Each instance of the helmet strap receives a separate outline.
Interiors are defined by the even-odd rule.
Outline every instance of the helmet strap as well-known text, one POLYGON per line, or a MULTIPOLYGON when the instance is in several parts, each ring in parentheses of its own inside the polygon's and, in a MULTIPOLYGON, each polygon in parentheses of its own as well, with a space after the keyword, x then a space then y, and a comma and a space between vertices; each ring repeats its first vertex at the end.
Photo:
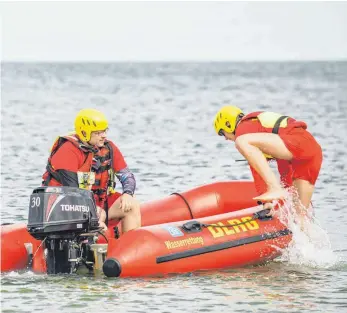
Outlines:
POLYGON ((238 126, 240 122, 244 116, 243 112, 242 114, 241 112, 237 117, 235 127, 233 134, 235 135, 237 126, 238 126))

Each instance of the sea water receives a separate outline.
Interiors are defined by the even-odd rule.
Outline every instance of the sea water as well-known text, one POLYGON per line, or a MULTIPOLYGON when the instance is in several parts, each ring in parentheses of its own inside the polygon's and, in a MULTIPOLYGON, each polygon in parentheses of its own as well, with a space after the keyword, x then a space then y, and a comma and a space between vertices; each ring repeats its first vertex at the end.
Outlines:
POLYGON ((91 107, 101 110, 108 116, 110 125, 109 138, 118 145, 137 180, 137 197, 142 202, 162 198, 173 192, 181 192, 206 183, 252 178, 246 162, 234 162, 242 157, 231 143, 216 135, 213 128, 213 119, 220 106, 228 104, 238 105, 246 112, 266 110, 282 113, 307 122, 309 130, 323 147, 324 160, 313 197, 314 217, 304 232, 293 223, 288 224, 294 234, 292 243, 277 260, 261 266, 174 275, 167 278, 109 279, 102 275, 46 276, 23 271, 1 274, 1 304, 3 312, 160 312, 313 312, 335 313, 347 312, 347 190, 346 169, 347 147, 347 62, 281 62, 275 63, 26 63, 3 63, 1 73, 1 222, 26 222, 28 211, 28 202, 32 189, 40 185, 50 148, 56 137, 73 130, 74 117, 79 109, 91 107))

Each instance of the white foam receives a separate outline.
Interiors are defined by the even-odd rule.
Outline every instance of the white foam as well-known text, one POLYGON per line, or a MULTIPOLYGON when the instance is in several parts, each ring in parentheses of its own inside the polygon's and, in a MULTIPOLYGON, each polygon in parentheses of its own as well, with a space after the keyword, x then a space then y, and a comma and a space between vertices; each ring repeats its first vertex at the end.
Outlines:
POLYGON ((321 227, 318 220, 312 215, 305 218, 301 226, 298 222, 298 215, 294 209, 293 198, 297 197, 297 193, 292 190, 289 190, 285 203, 280 206, 279 215, 280 220, 292 231, 292 240, 288 247, 282 251, 282 254, 279 260, 287 262, 291 264, 302 265, 317 268, 330 268, 335 266, 340 261, 338 255, 333 251, 329 237, 326 230, 321 227))
POLYGON ((13 277, 32 277, 37 275, 32 271, 9 271, 11 272, 4 273, 4 276, 12 278, 13 277))

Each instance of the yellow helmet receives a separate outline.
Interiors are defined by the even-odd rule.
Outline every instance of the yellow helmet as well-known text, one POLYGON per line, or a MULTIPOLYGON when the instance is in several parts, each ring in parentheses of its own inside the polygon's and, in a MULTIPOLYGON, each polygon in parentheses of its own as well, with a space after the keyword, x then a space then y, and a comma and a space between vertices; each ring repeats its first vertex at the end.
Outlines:
POLYGON ((82 141, 88 142, 91 137, 91 133, 94 131, 100 131, 108 129, 108 122, 104 114, 98 110, 92 109, 84 109, 79 111, 75 119, 75 129, 76 133, 82 141))
POLYGON ((218 112, 215 117, 214 122, 214 126, 215 130, 218 135, 222 136, 223 134, 221 131, 223 130, 228 133, 234 133, 237 123, 242 116, 244 116, 244 115, 241 109, 235 106, 223 106, 218 112))

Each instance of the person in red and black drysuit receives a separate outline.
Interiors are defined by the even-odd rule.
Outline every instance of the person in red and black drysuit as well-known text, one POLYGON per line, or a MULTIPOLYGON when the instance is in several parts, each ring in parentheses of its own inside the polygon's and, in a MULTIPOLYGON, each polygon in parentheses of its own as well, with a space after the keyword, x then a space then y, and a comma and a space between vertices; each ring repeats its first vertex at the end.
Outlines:
POLYGON ((59 136, 53 145, 47 164, 46 171, 43 175, 43 186, 64 186, 77 187, 90 190, 93 192, 99 216, 99 224, 105 231, 107 220, 117 219, 121 220, 123 233, 141 226, 141 216, 139 203, 134 197, 136 185, 135 177, 128 167, 121 152, 113 142, 107 139, 106 135, 108 130, 108 121, 103 113, 94 109, 83 109, 77 115, 75 119, 75 133, 67 136, 59 136), (114 191, 115 185, 115 177, 121 182, 123 189, 123 193, 119 194, 114 191))

